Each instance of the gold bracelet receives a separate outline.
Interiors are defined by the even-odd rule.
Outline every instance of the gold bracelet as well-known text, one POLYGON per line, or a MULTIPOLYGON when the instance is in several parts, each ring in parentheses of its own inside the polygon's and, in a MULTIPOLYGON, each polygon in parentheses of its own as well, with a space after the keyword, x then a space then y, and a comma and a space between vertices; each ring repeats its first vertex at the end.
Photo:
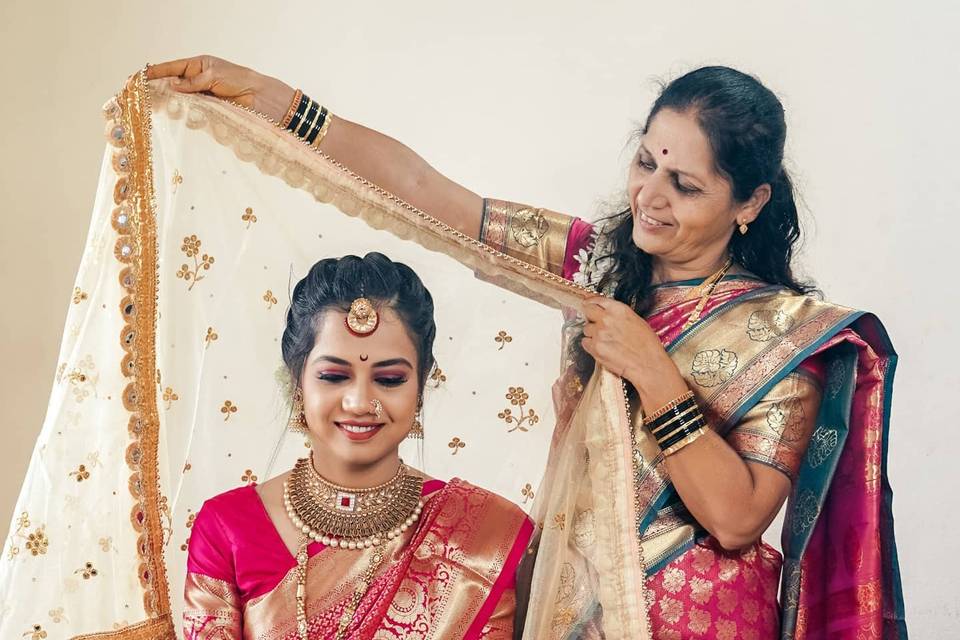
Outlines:
POLYGON ((279 124, 280 128, 285 129, 290 123, 303 96, 303 92, 299 89, 296 89, 293 100, 286 114, 279 124))
POLYGON ((331 121, 333 118, 332 113, 328 111, 325 120, 318 133, 314 141, 311 146, 315 149, 319 149, 319 145, 327 133, 330 126, 331 121))
POLYGON ((663 451, 664 457, 669 457, 698 439, 705 433, 705 428, 702 427, 692 433, 663 451))
POLYGON ((657 410, 656 412, 644 418, 643 422, 644 426, 649 424, 665 414, 683 402, 695 397, 692 391, 687 391, 686 393, 657 410))

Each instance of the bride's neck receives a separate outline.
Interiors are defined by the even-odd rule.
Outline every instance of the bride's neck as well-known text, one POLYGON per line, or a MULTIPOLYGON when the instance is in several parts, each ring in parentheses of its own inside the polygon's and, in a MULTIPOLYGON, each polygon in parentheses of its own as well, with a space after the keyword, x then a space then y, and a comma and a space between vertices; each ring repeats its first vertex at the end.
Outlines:
POLYGON ((312 456, 314 468, 321 477, 334 484, 354 489, 363 489, 373 487, 389 481, 396 475, 398 468, 401 463, 398 452, 395 451, 381 459, 369 464, 359 464, 339 459, 332 455, 325 454, 315 448, 312 456))

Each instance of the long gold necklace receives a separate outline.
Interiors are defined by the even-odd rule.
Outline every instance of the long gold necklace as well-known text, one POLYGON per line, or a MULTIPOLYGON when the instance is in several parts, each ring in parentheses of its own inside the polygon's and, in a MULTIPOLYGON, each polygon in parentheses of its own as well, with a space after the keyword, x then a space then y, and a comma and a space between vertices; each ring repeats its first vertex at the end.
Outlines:
POLYGON ((692 299, 696 295, 700 294, 700 298, 696 306, 682 327, 682 331, 685 331, 699 321, 710 296, 713 292, 719 282, 729 270, 733 264, 732 258, 728 258, 724 265, 716 272, 707 278, 699 285, 694 290, 688 299, 692 299))
POLYGON ((311 457, 298 460, 284 487, 284 502, 289 519, 301 532, 297 556, 297 588, 296 597, 298 638, 308 640, 308 627, 306 607, 306 584, 309 543, 313 540, 335 548, 355 550, 372 549, 370 561, 354 588, 351 600, 339 620, 336 640, 342 640, 353 619, 360 601, 367 591, 384 556, 381 544, 402 534, 418 520, 424 505, 422 499, 423 478, 408 473, 408 469, 402 461, 395 476, 385 483, 371 488, 355 489, 334 484, 321 477, 315 470, 311 457))

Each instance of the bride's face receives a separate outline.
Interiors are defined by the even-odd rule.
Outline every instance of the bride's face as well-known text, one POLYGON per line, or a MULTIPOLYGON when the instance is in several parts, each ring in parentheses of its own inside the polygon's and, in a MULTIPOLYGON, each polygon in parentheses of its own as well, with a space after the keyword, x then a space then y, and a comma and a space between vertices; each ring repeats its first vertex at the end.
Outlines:
POLYGON ((402 321, 392 309, 382 308, 379 325, 373 333, 362 337, 351 334, 345 326, 345 313, 333 310, 324 312, 314 346, 306 360, 301 381, 305 414, 319 472, 323 473, 324 461, 332 457, 339 465, 359 471, 388 457, 397 455, 398 446, 410 430, 415 419, 418 399, 417 351, 402 321), (373 400, 378 400, 382 406, 381 416, 376 415, 373 400))

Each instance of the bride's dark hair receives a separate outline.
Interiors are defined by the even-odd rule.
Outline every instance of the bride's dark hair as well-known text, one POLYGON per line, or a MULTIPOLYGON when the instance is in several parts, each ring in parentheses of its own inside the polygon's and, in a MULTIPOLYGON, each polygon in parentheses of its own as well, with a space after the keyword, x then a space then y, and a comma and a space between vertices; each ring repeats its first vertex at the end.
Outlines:
POLYGON ((417 350, 419 392, 423 391, 429 373, 434 365, 433 345, 436 333, 434 318, 434 303, 431 295, 415 272, 405 264, 393 261, 381 253, 371 252, 361 258, 354 255, 319 260, 294 287, 282 340, 283 359, 295 386, 299 384, 305 360, 314 346, 318 329, 324 312, 331 309, 347 312, 351 303, 362 294, 378 307, 389 307, 398 314, 417 350))

